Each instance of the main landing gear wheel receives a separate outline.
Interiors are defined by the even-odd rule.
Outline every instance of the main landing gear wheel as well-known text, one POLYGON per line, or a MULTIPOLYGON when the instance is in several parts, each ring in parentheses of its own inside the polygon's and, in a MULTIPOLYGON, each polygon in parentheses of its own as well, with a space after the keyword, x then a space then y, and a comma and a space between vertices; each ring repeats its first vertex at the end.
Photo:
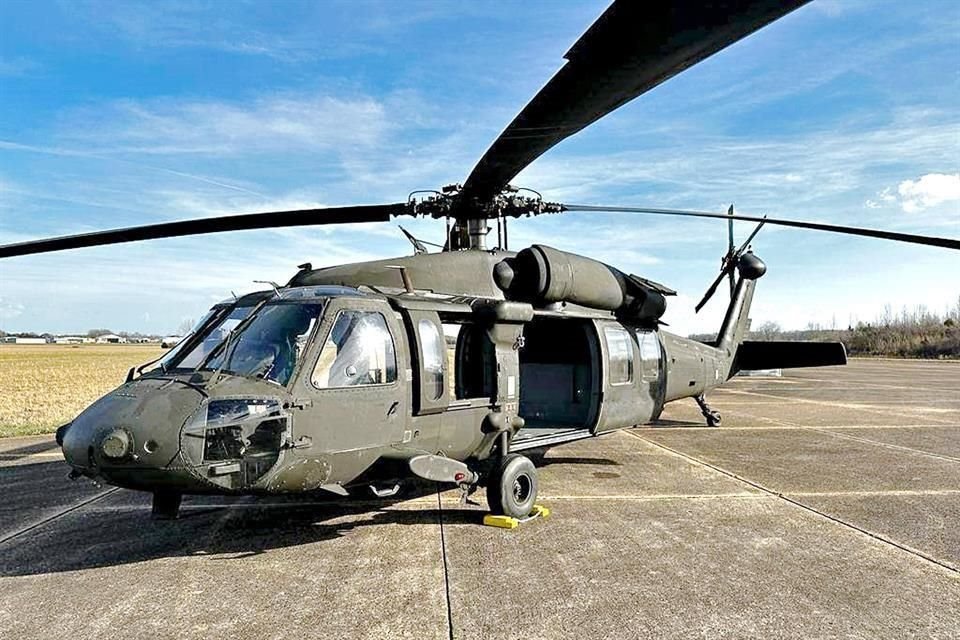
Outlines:
POLYGON ((498 515, 505 515, 515 518, 524 518, 532 512, 537 497, 538 483, 536 468, 527 457, 517 454, 509 454, 503 458, 494 470, 488 481, 487 488, 487 500, 491 513, 498 515))

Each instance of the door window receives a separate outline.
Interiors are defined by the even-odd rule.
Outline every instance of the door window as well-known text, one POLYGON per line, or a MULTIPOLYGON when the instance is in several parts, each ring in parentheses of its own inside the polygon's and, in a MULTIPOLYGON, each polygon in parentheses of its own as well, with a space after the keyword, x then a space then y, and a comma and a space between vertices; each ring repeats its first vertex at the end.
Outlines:
POLYGON ((421 319, 418 324, 418 331, 422 353, 423 384, 425 392, 425 396, 433 400, 437 400, 442 396, 444 388, 444 363, 446 352, 445 343, 434 323, 426 319, 421 319))
POLYGON ((629 333, 620 326, 604 326, 604 332, 608 349, 608 364, 610 384, 614 385, 630 383, 633 379, 634 356, 633 351, 633 342, 629 333))
POLYGON ((395 346, 383 315, 379 313, 355 310, 344 310, 339 313, 323 347, 311 378, 313 384, 319 388, 329 388, 393 383, 397 377, 395 346))
POLYGON ((640 346, 641 366, 642 370, 641 374, 644 381, 654 381, 659 380, 661 355, 659 341, 655 332, 645 331, 640 331, 638 335, 640 346))

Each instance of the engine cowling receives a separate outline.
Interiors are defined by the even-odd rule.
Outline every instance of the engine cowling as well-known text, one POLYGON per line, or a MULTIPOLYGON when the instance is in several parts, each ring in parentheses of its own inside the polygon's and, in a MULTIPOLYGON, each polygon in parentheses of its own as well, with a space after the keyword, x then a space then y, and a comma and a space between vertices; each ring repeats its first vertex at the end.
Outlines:
POLYGON ((646 325, 656 324, 666 309, 665 296, 676 293, 663 286, 623 272, 611 266, 593 259, 541 245, 534 245, 521 251, 514 257, 503 260, 494 266, 494 280, 507 299, 528 302, 538 305, 567 302, 591 308, 612 311, 621 317, 646 325))

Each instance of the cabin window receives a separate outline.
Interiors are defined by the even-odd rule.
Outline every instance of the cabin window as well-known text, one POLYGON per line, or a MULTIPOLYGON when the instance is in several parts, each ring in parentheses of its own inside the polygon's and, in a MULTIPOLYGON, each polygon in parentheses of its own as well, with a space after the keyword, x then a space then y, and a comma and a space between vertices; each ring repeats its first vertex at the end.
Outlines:
MULTIPOLYGON (((453 372, 449 377, 448 383, 453 397, 458 400, 490 397, 494 394, 496 370, 494 347, 488 336, 484 327, 468 322, 458 323, 448 318, 442 325, 444 340, 447 345, 447 370, 453 372)), ((440 319, 444 321, 443 314, 440 319)))
POLYGON ((633 341, 628 331, 618 326, 605 326, 604 330, 608 351, 608 358, 609 380, 612 385, 632 383, 633 377, 634 358, 633 349, 633 341))
POLYGON ((424 394, 432 400, 437 400, 442 396, 444 389, 444 377, 445 343, 435 323, 425 319, 421 319, 418 324, 418 331, 422 352, 421 356, 422 360, 423 382, 424 394))
POLYGON ((659 340, 656 333, 651 331, 639 331, 638 336, 640 346, 641 366, 641 376, 644 381, 655 381, 659 380, 661 355, 659 340))
POLYGON ((397 378, 397 368, 394 342, 382 313, 354 310, 344 310, 339 313, 323 347, 311 378, 313 384, 319 388, 332 388, 393 383, 397 378))

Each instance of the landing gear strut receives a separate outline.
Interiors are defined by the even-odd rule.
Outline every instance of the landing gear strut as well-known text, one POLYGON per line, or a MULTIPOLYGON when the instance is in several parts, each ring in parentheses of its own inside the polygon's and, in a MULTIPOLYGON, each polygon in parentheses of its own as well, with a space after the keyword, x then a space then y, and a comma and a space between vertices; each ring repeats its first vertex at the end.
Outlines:
POLYGON ((720 427, 722 420, 721 414, 717 411, 711 408, 706 402, 705 395, 701 393, 694 398, 698 405, 709 427, 720 427))

